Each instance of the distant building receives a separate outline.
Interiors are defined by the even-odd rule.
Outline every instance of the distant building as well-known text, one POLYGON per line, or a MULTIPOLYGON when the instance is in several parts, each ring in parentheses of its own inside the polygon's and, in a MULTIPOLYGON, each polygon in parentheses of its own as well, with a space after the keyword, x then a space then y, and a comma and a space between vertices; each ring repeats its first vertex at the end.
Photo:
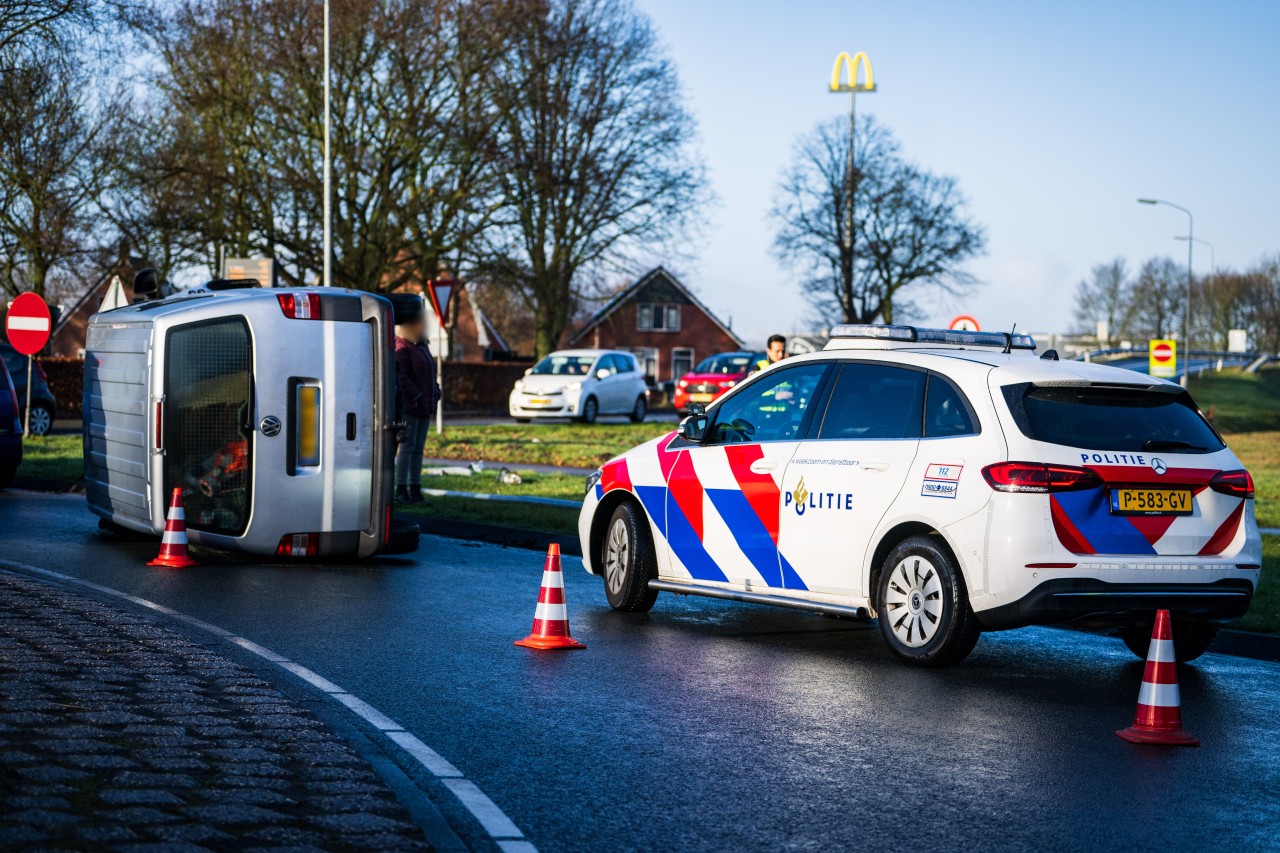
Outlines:
POLYGON ((52 332, 50 342, 46 352, 53 357, 83 358, 86 344, 87 324, 91 315, 98 312, 111 287, 114 277, 119 276, 123 289, 125 304, 131 303, 133 298, 132 282, 135 271, 145 265, 141 259, 132 257, 122 252, 122 256, 75 302, 65 307, 52 332))
POLYGON ((652 384, 659 385, 676 380, 691 370, 700 359, 722 352, 744 349, 744 342, 667 270, 659 266, 618 293, 588 320, 566 343, 571 347, 596 347, 625 350, 636 355, 652 384))

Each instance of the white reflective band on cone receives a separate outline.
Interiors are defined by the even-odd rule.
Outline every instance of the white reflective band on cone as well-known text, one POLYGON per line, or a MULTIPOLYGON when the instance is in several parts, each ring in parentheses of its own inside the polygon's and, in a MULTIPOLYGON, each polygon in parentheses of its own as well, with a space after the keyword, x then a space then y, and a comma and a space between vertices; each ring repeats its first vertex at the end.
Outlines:
POLYGON ((175 507, 170 509, 168 516, 168 520, 180 520, 185 521, 185 511, 183 507, 175 507))
POLYGON ((1175 662, 1175 657, 1172 640, 1161 640, 1153 639, 1150 644, 1147 659, 1156 662, 1175 662))
POLYGON ((547 588, 563 588, 563 581, 560 572, 549 572, 544 572, 544 577, 542 581, 542 587, 547 588))
POLYGON ((565 604, 561 603, 555 604, 539 602, 536 607, 535 614, 535 619, 554 621, 567 621, 567 612, 565 604))
POLYGON ((186 544, 185 534, 180 531, 172 531, 166 530, 162 537, 162 544, 186 544))
POLYGON ((1140 689, 1138 704, 1159 707, 1180 707, 1180 697, 1178 684, 1155 684, 1143 682, 1140 689))

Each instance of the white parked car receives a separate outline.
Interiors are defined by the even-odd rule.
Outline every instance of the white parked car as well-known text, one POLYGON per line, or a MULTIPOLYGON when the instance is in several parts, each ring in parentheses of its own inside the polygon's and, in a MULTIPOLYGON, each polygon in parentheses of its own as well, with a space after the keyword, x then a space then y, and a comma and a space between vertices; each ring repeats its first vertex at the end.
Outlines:
POLYGON ((1133 651, 1144 657, 1156 608, 1171 609, 1179 661, 1204 653, 1219 625, 1245 614, 1261 573, 1261 538, 1255 521, 1253 480, 1182 387, 1132 371, 1036 355, 1029 336, 919 329, 906 326, 842 326, 824 351, 791 358, 753 376, 667 436, 641 445, 608 463, 590 479, 578 527, 587 571, 603 575, 608 601, 618 611, 647 611, 661 590, 877 619, 891 651, 910 663, 941 666, 968 655, 983 631, 1074 621, 1113 626, 1133 651))
POLYGON ((593 349, 575 349, 555 352, 543 358, 516 383, 509 399, 510 416, 523 423, 536 417, 571 418, 592 424, 600 415, 628 415, 634 423, 643 421, 648 412, 648 391, 645 379, 632 354, 620 351, 593 349))

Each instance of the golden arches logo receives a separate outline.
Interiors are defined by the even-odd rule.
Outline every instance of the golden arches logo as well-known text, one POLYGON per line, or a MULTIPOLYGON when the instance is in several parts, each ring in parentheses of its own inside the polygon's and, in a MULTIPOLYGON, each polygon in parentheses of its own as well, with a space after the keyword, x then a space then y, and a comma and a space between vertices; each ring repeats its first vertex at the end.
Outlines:
POLYGON ((868 57, 865 52, 860 51, 851 57, 847 52, 841 52, 838 56, 833 67, 830 85, 830 92, 872 92, 876 91, 872 66, 868 57), (846 81, 842 84, 839 79, 842 67, 846 68, 846 81), (865 69, 865 83, 859 83, 859 69, 865 69))

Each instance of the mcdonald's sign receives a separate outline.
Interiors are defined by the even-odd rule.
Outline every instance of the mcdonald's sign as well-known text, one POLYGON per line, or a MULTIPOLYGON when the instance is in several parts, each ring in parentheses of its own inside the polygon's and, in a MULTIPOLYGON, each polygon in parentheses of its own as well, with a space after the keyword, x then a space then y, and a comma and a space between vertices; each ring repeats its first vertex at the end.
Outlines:
POLYGON ((830 92, 863 92, 868 93, 876 91, 872 67, 869 59, 865 52, 858 51, 852 58, 847 52, 841 52, 838 56, 833 67, 830 84, 830 92), (865 69, 865 83, 859 83, 859 69, 865 69), (846 69, 845 82, 841 83, 840 79, 842 66, 846 69))

